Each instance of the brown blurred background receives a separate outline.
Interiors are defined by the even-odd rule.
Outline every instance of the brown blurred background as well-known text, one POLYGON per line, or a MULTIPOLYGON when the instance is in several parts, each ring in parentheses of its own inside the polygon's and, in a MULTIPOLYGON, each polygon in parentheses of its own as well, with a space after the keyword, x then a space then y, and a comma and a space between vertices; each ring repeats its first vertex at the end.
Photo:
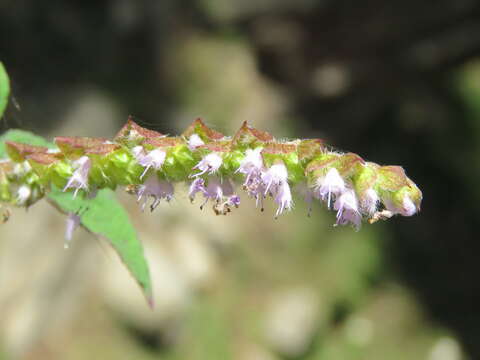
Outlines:
POLYGON ((473 0, 371 0, 360 2, 345 0, 180 0, 41 1, 3 0, 0 4, 0 56, 12 79, 13 97, 1 129, 22 128, 51 138, 56 135, 113 136, 131 113, 142 126, 177 135, 198 115, 220 131, 232 134, 244 120, 279 137, 321 137, 340 149, 355 151, 367 159, 384 164, 401 164, 424 192, 423 212, 412 218, 396 218, 382 224, 365 225, 359 233, 349 228, 333 228, 334 215, 318 205, 309 219, 299 198, 294 211, 274 221, 272 203, 261 217, 245 195, 241 208, 225 218, 191 205, 179 186, 175 202, 161 205, 153 214, 141 214, 133 198, 118 192, 144 242, 155 285, 156 310, 150 312, 137 287, 106 242, 79 229, 70 250, 62 249, 64 217, 43 201, 26 211, 15 210, 9 223, 0 226, 0 359, 153 359, 224 360, 408 359, 449 360, 480 359, 480 272, 477 227, 479 212, 480 92, 480 4, 473 0))

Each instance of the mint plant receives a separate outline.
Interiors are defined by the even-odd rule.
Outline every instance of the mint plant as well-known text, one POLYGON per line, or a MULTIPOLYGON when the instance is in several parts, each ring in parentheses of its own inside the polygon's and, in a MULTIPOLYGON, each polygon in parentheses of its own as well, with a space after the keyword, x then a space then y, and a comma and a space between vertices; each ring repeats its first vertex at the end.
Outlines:
POLYGON ((309 205, 318 200, 337 213, 337 225, 351 224, 358 230, 363 220, 373 222, 396 215, 411 216, 419 210, 422 197, 420 190, 399 166, 383 166, 363 160, 358 154, 333 151, 318 139, 275 140, 269 133, 252 128, 245 122, 234 136, 229 137, 209 128, 199 119, 195 120, 182 135, 172 137, 141 127, 130 118, 114 139, 75 137, 55 137, 55 147, 39 146, 13 141, 5 141, 7 157, 0 162, 0 200, 11 205, 27 207, 44 197, 53 187, 72 193, 74 198, 78 196, 94 198, 98 190, 108 188, 114 190, 119 186, 126 186, 128 192, 134 194, 144 209, 151 199, 149 207, 153 211, 161 201, 169 201, 173 198, 177 184, 182 182, 188 185, 190 198, 193 203, 196 197, 202 196, 201 209, 209 202, 217 215, 225 215, 240 204, 240 196, 236 189, 238 183, 262 211, 265 199, 271 198, 277 207, 276 217, 293 208, 292 190, 297 190, 309 205))
POLYGON ((171 201, 180 183, 186 183, 191 202, 200 201, 201 210, 209 204, 217 215, 226 215, 241 204, 240 190, 255 201, 258 208, 263 212, 265 200, 270 197, 276 205, 275 218, 293 209, 293 192, 298 193, 308 205, 310 214, 313 202, 317 200, 336 213, 336 225, 351 225, 358 230, 363 221, 374 222, 397 215, 411 216, 420 210, 422 193, 400 166, 383 166, 366 161, 356 154, 335 151, 318 139, 277 140, 267 132, 253 128, 245 122, 233 136, 226 136, 206 126, 201 119, 196 119, 180 136, 169 136, 141 127, 130 118, 113 139, 78 137, 56 137, 53 144, 32 134, 16 130, 7 132, 2 139, 0 167, 0 203, 27 208, 45 197, 62 211, 68 214, 65 236, 67 246, 76 227, 82 225, 94 233, 107 237, 118 252, 151 301, 150 279, 142 248, 124 210, 114 201, 112 190, 124 186, 129 194, 135 195, 143 210, 148 206, 152 212, 163 201, 171 201))

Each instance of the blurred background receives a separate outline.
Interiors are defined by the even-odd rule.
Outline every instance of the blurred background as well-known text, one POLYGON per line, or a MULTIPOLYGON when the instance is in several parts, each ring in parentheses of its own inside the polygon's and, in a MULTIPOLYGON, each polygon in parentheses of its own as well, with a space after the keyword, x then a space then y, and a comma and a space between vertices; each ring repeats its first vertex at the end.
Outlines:
POLYGON ((174 202, 160 205, 154 213, 141 213, 133 198, 119 190, 117 195, 128 210, 144 244, 153 277, 156 308, 150 312, 138 288, 106 242, 79 229, 69 250, 63 248, 64 217, 43 201, 26 211, 15 209, 9 222, 0 227, 0 359, 107 359, 224 360, 408 359, 449 360, 480 359, 480 246, 478 240, 480 121, 480 2, 473 0, 371 0, 359 2, 344 0, 172 0, 46 1, 4 0, 0 2, 0 57, 12 78, 13 98, 0 127, 30 130, 50 138, 56 135, 112 137, 131 113, 140 124, 164 133, 179 134, 197 115, 223 133, 232 134, 244 120, 279 137, 320 137, 340 149, 353 151, 376 163, 402 165, 425 194, 420 215, 364 226, 359 233, 350 228, 333 228, 334 214, 317 205, 311 219, 299 198, 294 211, 274 220, 274 206, 270 202, 262 217, 245 195, 240 208, 224 218, 190 204, 184 191, 178 191, 174 202))

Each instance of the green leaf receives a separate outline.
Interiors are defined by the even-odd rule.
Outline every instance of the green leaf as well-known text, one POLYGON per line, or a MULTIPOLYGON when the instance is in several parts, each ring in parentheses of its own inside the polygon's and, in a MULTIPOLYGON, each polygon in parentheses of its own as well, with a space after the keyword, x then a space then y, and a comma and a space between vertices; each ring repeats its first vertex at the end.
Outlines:
POLYGON ((0 118, 1 118, 3 114, 8 103, 8 100, 10 92, 10 83, 9 78, 5 69, 3 63, 0 62, 0 118))
MULTIPOLYGON (((143 248, 126 212, 120 203, 116 200, 114 192, 108 189, 99 190, 95 198, 88 199, 78 196, 74 199, 71 192, 65 192, 53 187, 48 196, 49 200, 61 211, 67 213, 79 213, 81 220, 81 224, 91 232, 107 238, 120 257, 123 262, 142 289, 149 305, 153 305, 151 282, 148 265, 144 256, 143 248)), ((52 148, 56 146, 41 137, 29 132, 20 130, 10 130, 0 137, 0 158, 6 157, 5 141, 11 141, 52 148)))
POLYGON ((130 221, 126 212, 116 199, 113 191, 105 189, 99 191, 94 199, 87 199, 80 196, 73 198, 72 194, 53 188, 49 196, 62 211, 70 213, 76 213, 80 216, 82 225, 92 232, 108 239, 113 247, 117 252, 124 263, 142 289, 149 304, 152 306, 152 294, 151 283, 148 266, 143 253, 143 248, 130 221))

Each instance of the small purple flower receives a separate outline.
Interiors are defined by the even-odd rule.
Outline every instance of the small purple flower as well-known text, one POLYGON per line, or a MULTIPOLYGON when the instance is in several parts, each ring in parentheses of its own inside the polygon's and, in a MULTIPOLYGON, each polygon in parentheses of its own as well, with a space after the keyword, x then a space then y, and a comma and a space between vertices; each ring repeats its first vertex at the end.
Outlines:
POLYGON ((195 133, 191 135, 188 140, 188 148, 191 150, 189 151, 193 151, 200 146, 201 146, 205 144, 198 134, 195 134, 195 133))
MULTIPOLYGON (((263 196, 270 194, 278 206, 276 217, 284 212, 284 210, 290 210, 292 206, 292 199, 290 187, 288 183, 288 171, 286 167, 283 163, 278 163, 273 165, 266 171, 262 173, 261 177, 264 189, 263 196)), ((257 193, 257 202, 259 198, 257 193)))
POLYGON ((211 199, 218 202, 222 200, 223 195, 223 191, 224 189, 220 180, 216 177, 213 177, 208 179, 208 183, 206 189, 204 193, 205 198, 205 202, 204 204, 210 199, 211 199))
POLYGON ((417 208, 413 202, 408 195, 405 195, 403 199, 403 206, 401 210, 401 214, 404 216, 410 216, 414 215, 417 211, 417 208))
POLYGON ((196 177, 200 176, 204 174, 212 175, 217 172, 220 167, 222 164, 223 160, 221 156, 220 156, 216 153, 210 153, 204 157, 203 158, 193 169, 197 169, 201 171, 200 172, 193 175, 190 177, 196 177))
POLYGON ((137 201, 140 202, 143 197, 143 202, 141 207, 143 212, 149 197, 153 197, 155 199, 150 206, 151 212, 160 204, 161 199, 165 199, 168 203, 173 197, 174 193, 174 189, 173 185, 169 182, 164 180, 159 180, 157 176, 153 175, 148 178, 145 183, 139 186, 137 193, 138 197, 137 201))
POLYGON ((18 188, 17 193, 17 197, 16 201, 18 205, 25 205, 28 201, 30 197, 32 192, 30 187, 26 185, 22 185, 18 188))
POLYGON ((292 204, 293 204, 292 199, 292 197, 290 189, 288 182, 284 181, 279 184, 275 189, 275 195, 274 200, 278 205, 278 209, 277 209, 275 217, 277 217, 282 214, 284 210, 291 210, 292 204))
POLYGON ((370 189, 366 190, 365 194, 362 200, 361 201, 361 206, 360 206, 363 211, 370 216, 371 216, 376 213, 380 201, 379 197, 377 193, 374 189, 370 188, 370 189))
POLYGON ((256 206, 260 206, 263 212, 263 202, 266 192, 265 185, 263 182, 262 177, 264 170, 264 165, 261 153, 263 148, 259 147, 254 149, 247 149, 244 158, 241 162, 239 167, 236 171, 245 175, 245 179, 242 187, 247 191, 248 195, 256 199, 256 206))
POLYGON ((88 191, 88 176, 91 166, 91 161, 87 156, 83 156, 74 161, 72 165, 75 170, 62 191, 66 191, 69 188, 75 188, 74 195, 75 198, 77 194, 80 189, 88 191))
POLYGON ((265 185, 265 195, 268 194, 272 187, 276 187, 282 184, 287 182, 288 178, 288 172, 286 166, 282 163, 278 163, 273 165, 265 172, 261 176, 262 181, 265 185))
POLYGON ((234 194, 230 196, 229 196, 227 201, 229 202, 227 203, 238 208, 240 204, 240 197, 238 195, 234 194))
POLYGON ((225 198, 229 198, 233 196, 238 196, 234 194, 233 185, 229 179, 225 179, 221 180, 217 177, 213 177, 208 179, 208 184, 205 190, 204 195, 206 200, 211 199, 217 202, 221 202, 225 198))
POLYGON ((233 185, 229 179, 225 179, 221 180, 217 177, 210 177, 206 186, 204 180, 199 178, 195 179, 190 186, 189 192, 189 196, 193 203, 196 193, 201 192, 204 197, 204 202, 200 205, 201 210, 210 199, 214 202, 214 210, 217 215, 230 212, 230 206, 238 207, 240 203, 240 199, 238 195, 234 193, 233 185))
POLYGON ((245 156, 240 165, 237 171, 245 175, 244 188, 250 196, 256 198, 256 207, 260 206, 263 212, 263 202, 266 196, 270 194, 278 206, 276 216, 280 215, 286 210, 290 210, 292 206, 292 197, 290 187, 288 181, 288 171, 284 163, 280 162, 273 165, 267 169, 264 168, 263 159, 261 155, 262 148, 257 148, 253 150, 247 149, 245 156))
POLYGON ((358 202, 355 194, 352 189, 348 189, 342 193, 335 202, 334 206, 337 211, 337 220, 336 225, 344 225, 349 223, 353 224, 356 230, 360 229, 362 217, 358 209, 358 202))
POLYGON ((146 155, 146 153, 143 147, 144 146, 136 146, 131 149, 131 150, 134 156, 137 160, 137 161, 146 155))
POLYGON ((264 208, 263 206, 263 202, 266 196, 265 186, 261 178, 262 173, 259 173, 254 175, 250 174, 250 176, 247 183, 246 181, 243 186, 247 192, 249 196, 256 199, 256 206, 259 207, 259 205, 262 212, 264 208))
POLYGON ((160 149, 155 149, 147 153, 146 153, 142 146, 137 146, 132 149, 132 151, 139 164, 145 168, 144 172, 141 174, 140 179, 142 179, 149 169, 152 168, 156 170, 160 169, 165 161, 166 156, 166 152, 160 149))
POLYGON ((205 188, 205 181, 201 178, 197 178, 193 180, 189 187, 189 197, 191 201, 192 202, 193 202, 197 193, 200 192, 203 194, 205 194, 206 189, 205 188))
POLYGON ((65 249, 69 248, 70 243, 73 237, 73 233, 78 226, 80 225, 80 221, 81 219, 79 215, 75 213, 68 213, 68 216, 66 221, 65 234, 65 238, 64 247, 65 249))
POLYGON ((264 168, 263 164, 263 160, 261 154, 262 148, 260 147, 253 150, 251 149, 247 149, 244 158, 241 162, 239 168, 235 171, 246 175, 245 184, 248 184, 252 176, 259 176, 264 168))
POLYGON ((314 196, 322 200, 323 201, 327 201, 327 205, 330 209, 333 203, 346 189, 345 181, 343 179, 336 168, 332 168, 327 172, 326 176, 317 180, 317 185, 314 191, 314 196))
POLYGON ((401 206, 395 206, 391 200, 384 200, 385 208, 393 214, 400 214, 404 216, 410 216, 414 215, 417 211, 417 208, 413 202, 408 195, 404 195, 401 206))
MULTIPOLYGON (((213 209, 217 215, 225 215, 231 212, 231 206, 238 208, 240 204, 240 197, 234 192, 234 188, 232 182, 228 179, 224 179, 221 181, 214 177, 212 187, 212 195, 216 195, 216 197, 212 197, 215 201, 213 209)), ((207 186, 207 197, 209 194, 209 188, 211 180, 209 180, 209 186, 207 186)))

